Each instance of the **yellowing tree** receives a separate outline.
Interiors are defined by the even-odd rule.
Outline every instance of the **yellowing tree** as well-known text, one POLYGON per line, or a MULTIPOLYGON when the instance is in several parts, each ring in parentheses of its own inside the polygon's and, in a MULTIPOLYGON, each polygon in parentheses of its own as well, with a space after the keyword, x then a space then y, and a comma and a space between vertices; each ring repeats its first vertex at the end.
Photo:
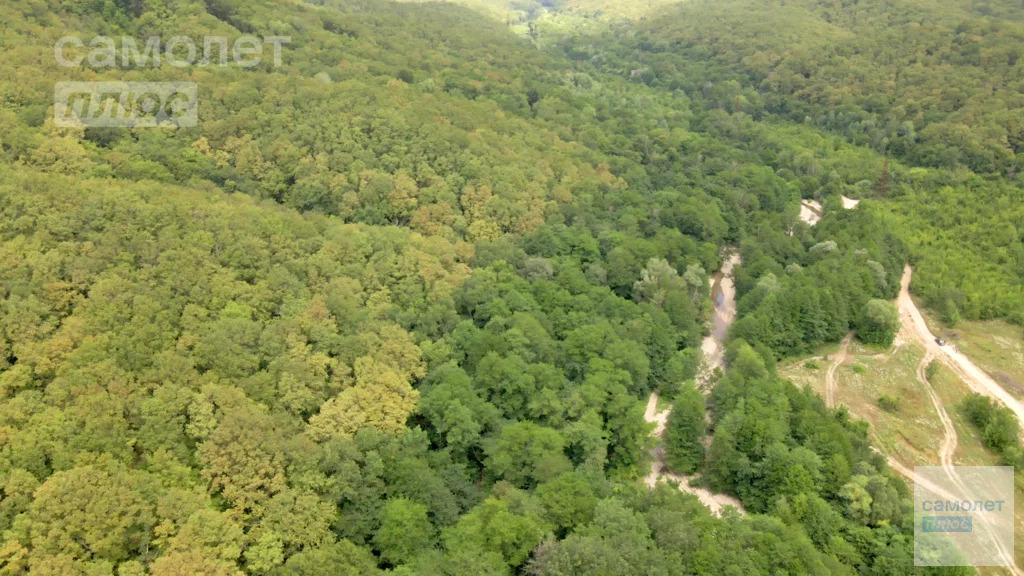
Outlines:
POLYGON ((95 466, 84 466, 57 473, 46 480, 35 493, 35 499, 26 514, 15 523, 14 531, 31 550, 29 558, 30 567, 44 562, 46 557, 62 557, 67 560, 116 562, 126 560, 144 551, 152 538, 155 521, 153 485, 143 473, 120 470, 109 471, 95 466))
POLYGON ((241 406, 228 409, 219 424, 199 447, 199 458, 203 465, 201 475, 209 484, 210 493, 220 492, 236 511, 259 516, 263 505, 269 497, 285 488, 284 455, 280 447, 280 431, 276 429, 271 418, 253 404, 243 402, 241 406))
POLYGON ((243 572, 239 570, 236 563, 219 559, 208 549, 198 548, 186 550, 176 550, 155 560, 150 567, 150 576, 242 576, 243 572))
POLYGON ((352 435, 362 427, 371 426, 384 430, 398 432, 404 429, 406 419, 416 408, 420 394, 410 386, 408 379, 388 367, 368 357, 361 357, 355 361, 356 385, 324 403, 319 413, 310 419, 308 430, 311 437, 319 441, 325 441, 332 438, 352 435))

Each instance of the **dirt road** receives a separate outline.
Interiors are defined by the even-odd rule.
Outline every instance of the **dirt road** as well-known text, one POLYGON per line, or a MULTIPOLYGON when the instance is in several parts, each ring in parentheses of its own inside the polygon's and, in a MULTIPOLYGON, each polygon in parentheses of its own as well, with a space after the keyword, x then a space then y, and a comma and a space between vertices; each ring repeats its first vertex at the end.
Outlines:
MULTIPOLYGON (((951 501, 963 500, 963 494, 970 494, 958 476, 953 480, 956 489, 951 491, 924 478, 917 477, 914 471, 891 457, 887 457, 887 461, 891 469, 907 479, 911 485, 919 482, 922 488, 932 495, 951 501)), ((1024 572, 1014 564, 1013 551, 1006 548, 997 543, 997 551, 1004 561, 1010 563, 1004 567, 1016 576, 1024 576, 1024 572)), ((977 516, 981 521, 977 526, 982 529, 992 531, 991 522, 987 513, 982 513, 977 516)), ((878 451, 873 446, 871 450, 878 451)), ((999 542, 994 538, 993 541, 999 542)))
MULTIPOLYGON (((970 490, 960 475, 954 463, 953 458, 958 442, 958 436, 952 421, 944 405, 927 378, 927 366, 936 358, 931 352, 927 352, 917 367, 917 378, 927 392, 940 419, 944 430, 944 435, 939 451, 940 463, 950 481, 956 489, 959 496, 951 499, 963 499, 963 495, 967 495, 978 492, 970 490)), ((1015 562, 1012 551, 1000 545, 998 538, 992 536, 992 541, 996 543, 996 549, 999 554, 1015 574, 1023 574, 1020 570, 1014 566, 1015 562)), ((994 535, 993 521, 983 514, 977 515, 981 523, 978 528, 988 531, 990 535, 994 535)), ((947 491, 937 491, 935 486, 922 480, 923 487, 933 494, 950 499, 947 491)), ((913 478, 914 482, 919 481, 913 478)))
MULTIPOLYGON (((710 333, 702 342, 702 349, 705 359, 703 368, 697 379, 698 386, 705 386, 716 368, 724 369, 724 339, 736 315, 735 298, 735 288, 731 276, 733 267, 741 262, 738 253, 731 253, 724 262, 720 270, 710 278, 714 308, 710 333)), ((714 493, 704 488, 690 486, 691 477, 674 474, 664 464, 664 449, 662 439, 671 407, 658 412, 659 393, 655 391, 650 395, 644 414, 645 421, 656 425, 650 436, 658 439, 657 445, 651 451, 651 469, 645 480, 646 486, 653 488, 661 481, 677 482, 681 491, 694 495, 715 515, 720 516, 725 507, 732 506, 742 513, 746 513, 739 500, 729 495, 714 493)))
POLYGON ((936 358, 931 352, 927 352, 919 363, 916 374, 918 381, 925 389, 938 415, 944 431, 944 436, 940 445, 939 456, 941 465, 952 478, 954 474, 953 455, 956 449, 958 441, 957 433, 950 417, 944 405, 927 378, 927 366, 936 358))
POLYGON ((836 375, 837 369, 848 359, 848 347, 854 335, 851 331, 841 342, 840 348, 835 357, 826 374, 825 399, 827 408, 835 408, 835 403, 836 375))
POLYGON ((667 409, 657 413, 657 406, 660 396, 659 392, 655 391, 651 393, 646 409, 644 418, 646 422, 656 424, 656 428, 652 431, 651 436, 661 438, 666 426, 668 416, 671 410, 667 409))
POLYGON ((704 387, 707 383, 716 368, 724 369, 724 341, 729 327, 735 319, 736 314, 735 295, 735 287, 731 276, 733 267, 742 262, 738 253, 731 253, 723 263, 720 271, 713 275, 711 288, 714 307, 710 334, 703 339, 701 347, 705 361, 701 373, 698 377, 698 387, 704 387))
MULTIPOLYGON (((905 337, 917 337, 925 345, 925 354, 917 368, 917 378, 926 391, 944 428, 944 435, 939 452, 940 463, 951 482, 961 495, 971 493, 956 469, 953 458, 958 442, 958 436, 952 421, 944 405, 927 378, 927 367, 932 361, 937 359, 950 368, 973 390, 1002 402, 1013 410, 1024 423, 1021 417, 1024 408, 988 375, 960 353, 948 347, 938 345, 933 334, 929 331, 923 317, 908 293, 913 269, 908 265, 904 269, 898 303, 901 319, 901 331, 905 333, 905 337)), ((1013 551, 1005 548, 999 544, 995 538, 998 553, 1015 575, 1024 575, 1024 571, 1016 567, 1013 551)), ((890 466, 914 482, 918 481, 911 471, 889 458, 890 466)), ((932 493, 948 498, 948 493, 922 480, 922 486, 932 493)), ((989 519, 983 514, 978 517, 982 521, 979 527, 985 530, 993 530, 989 519)))
POLYGON ((924 344, 926 352, 938 358, 951 369, 975 392, 992 398, 1011 409, 1016 415, 1020 423, 1024 426, 1024 405, 1010 394, 990 376, 963 354, 949 346, 940 346, 936 343, 934 334, 930 332, 923 317, 910 296, 909 287, 912 275, 912 270, 909 264, 905 267, 901 282, 901 289, 897 302, 900 311, 901 329, 905 337, 916 337, 924 344))
MULTIPOLYGON (((916 482, 914 471, 891 457, 887 457, 887 462, 891 469, 907 479, 912 486, 916 482)), ((958 497, 944 488, 925 479, 921 479, 921 485, 930 492, 948 500, 956 500, 958 497)), ((878 450, 872 447, 873 451, 880 453, 878 450)))

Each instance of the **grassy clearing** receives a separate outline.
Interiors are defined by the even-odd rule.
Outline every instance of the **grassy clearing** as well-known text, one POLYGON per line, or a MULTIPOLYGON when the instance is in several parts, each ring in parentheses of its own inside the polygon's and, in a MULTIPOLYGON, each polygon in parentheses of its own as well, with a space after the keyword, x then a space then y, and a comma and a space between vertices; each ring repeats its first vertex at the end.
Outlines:
POLYGON ((933 387, 945 406, 947 412, 952 420, 958 436, 957 448, 954 457, 954 464, 968 466, 991 466, 998 465, 998 457, 983 445, 979 431, 966 418, 960 409, 960 403, 969 395, 970 390, 964 382, 946 367, 942 366, 930 380, 933 387))
MULTIPOLYGON (((1024 400, 1024 329, 1002 320, 978 321, 962 321, 954 328, 950 328, 935 317, 922 310, 930 330, 955 345, 976 364, 987 372, 1013 396, 1024 400)), ((958 465, 998 465, 998 458, 982 446, 977 430, 963 418, 956 406, 968 392, 965 385, 945 368, 938 375, 933 383, 940 395, 950 394, 943 397, 959 435, 959 442, 955 460, 958 465), (951 391, 946 383, 954 379, 958 387, 951 391)), ((1015 476, 1015 534, 1024 534, 1024 471, 1018 471, 1015 476)), ((1024 539, 1016 538, 1015 554, 1018 565, 1024 565, 1024 539)), ((979 569, 978 574, 1006 574, 998 569, 979 569)))
MULTIPOLYGON (((938 464, 937 452, 944 433, 930 400, 916 378, 916 370, 924 351, 916 344, 905 345, 885 352, 853 342, 848 350, 849 357, 836 373, 836 402, 846 405, 854 415, 870 422, 874 445, 908 466, 938 464), (894 414, 881 410, 876 399, 883 394, 900 399, 899 412, 894 414)), ((953 461, 958 465, 969 466, 999 465, 999 458, 982 444, 980 433, 962 414, 958 406, 970 392, 968 386, 948 368, 941 366, 930 381, 953 421, 959 439, 953 461)), ((1011 333, 1020 328, 1001 322, 978 322, 959 330, 961 341, 972 341, 977 348, 988 347, 988 357, 998 365, 1024 372, 1024 361, 1008 360, 1021 353, 1024 343, 1018 341, 1007 344, 1011 333)), ((799 386, 808 386, 824 396, 827 372, 837 347, 833 346, 812 356, 789 362, 780 370, 781 375, 799 386), (813 360, 820 368, 810 370, 805 365, 813 360)), ((1015 532, 1024 535, 1024 471, 1016 474, 1015 505, 1015 532)), ((1015 553, 1018 565, 1024 565, 1024 539, 1018 538, 1015 553)), ((978 575, 1001 575, 1009 573, 1000 568, 979 568, 978 575)), ((929 319, 930 327, 936 334, 942 333, 940 328, 929 319)))
POLYGON ((1002 320, 978 321, 962 321, 954 328, 949 328, 933 316, 925 313, 925 319, 932 332, 944 338, 951 344, 957 345, 959 349, 980 367, 987 372, 1011 394, 1020 399, 1024 399, 1024 329, 1002 320))
MULTIPOLYGON (((968 421, 958 406, 970 392, 966 384, 946 367, 941 367, 930 381, 946 408, 952 420, 958 436, 957 450, 954 454, 954 464, 961 466, 990 466, 1001 465, 997 455, 985 448, 978 430, 968 421)), ((1015 534, 1024 534, 1024 473, 1017 473, 1014 498, 1015 534)), ((1024 564, 1024 542, 1015 541, 1015 555, 1018 564, 1024 564)), ((1005 570, 992 568, 978 571, 978 575, 991 574, 1007 574, 1005 570)))
MULTIPOLYGON (((932 465, 938 463, 937 453, 943 435, 942 428, 926 392, 916 378, 917 367, 924 354, 923 348, 915 344, 908 344, 889 351, 863 345, 855 341, 848 348, 849 359, 836 371, 836 399, 838 404, 846 405, 853 415, 869 422, 874 441, 878 448, 908 465, 932 465), (884 395, 897 399, 900 407, 893 412, 882 409, 879 404, 879 398, 884 395)), ((809 386, 824 397, 828 368, 832 364, 835 347, 827 352, 787 364, 779 370, 781 375, 799 386, 809 386), (807 368, 807 362, 813 358, 818 365, 817 369, 807 368)))
POLYGON ((868 421, 879 449, 910 465, 935 464, 943 433, 927 393, 916 377, 917 368, 924 354, 923 349, 915 344, 902 346, 888 354, 865 348, 855 343, 849 348, 850 358, 836 373, 836 403, 847 405, 852 413, 868 421), (895 412, 882 409, 879 404, 879 398, 884 395, 898 400, 899 406, 895 412))
POLYGON ((800 361, 788 362, 784 365, 780 365, 778 369, 779 374, 784 378, 789 380, 799 387, 802 388, 809 386, 815 391, 824 397, 825 383, 826 372, 830 361, 824 359, 825 355, 819 355, 801 359, 800 361), (817 368, 808 368, 806 364, 812 361, 816 362, 820 366, 817 368))

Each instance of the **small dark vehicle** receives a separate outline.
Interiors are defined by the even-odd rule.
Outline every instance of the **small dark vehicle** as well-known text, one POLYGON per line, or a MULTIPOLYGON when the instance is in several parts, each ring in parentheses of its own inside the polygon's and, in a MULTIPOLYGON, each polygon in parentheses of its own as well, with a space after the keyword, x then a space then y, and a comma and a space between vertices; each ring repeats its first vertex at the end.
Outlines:
POLYGON ((947 342, 943 339, 939 337, 937 337, 936 336, 935 341, 939 346, 944 346, 946 343, 947 342))

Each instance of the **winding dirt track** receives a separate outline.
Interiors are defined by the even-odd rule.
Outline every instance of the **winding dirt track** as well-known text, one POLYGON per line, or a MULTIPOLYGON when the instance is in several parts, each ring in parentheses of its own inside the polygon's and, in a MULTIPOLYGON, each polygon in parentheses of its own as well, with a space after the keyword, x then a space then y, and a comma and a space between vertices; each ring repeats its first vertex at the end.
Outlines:
POLYGON ((923 317, 910 296, 909 287, 912 275, 912 270, 909 264, 905 266, 901 282, 901 289, 897 302, 900 312, 902 331, 909 335, 916 335, 923 344, 927 353, 936 357, 952 370, 975 392, 992 398, 1011 409, 1016 415, 1020 423, 1024 427, 1024 405, 1010 394, 990 376, 976 365, 967 357, 951 346, 939 346, 935 341, 935 335, 930 332, 923 317))
MULTIPOLYGON (((923 487, 932 493, 948 499, 959 500, 965 495, 977 492, 969 489, 955 467, 953 460, 958 441, 958 436, 952 421, 944 405, 927 378, 927 367, 935 358, 931 352, 926 352, 917 369, 917 378, 927 392, 939 417, 944 429, 944 436, 939 450, 940 463, 946 474, 960 496, 951 498, 949 492, 942 490, 936 490, 932 484, 921 480, 923 487)), ((1003 547, 997 538, 991 538, 996 544, 997 550, 1002 559, 1015 574, 1022 574, 1021 570, 1016 567, 1012 551, 1003 547)), ((982 512, 978 517, 981 521, 980 527, 993 534, 992 521, 982 512)), ((911 478, 912 482, 918 482, 917 478, 911 478)))
MULTIPOLYGON (((941 422, 944 433, 938 453, 941 466, 955 489, 960 496, 971 493, 955 467, 954 456, 958 443, 958 436, 952 420, 942 401, 927 378, 927 367, 934 360, 938 360, 951 369, 966 382, 972 390, 993 398, 1014 410, 1024 425, 1024 407, 989 376, 966 357, 953 348, 938 345, 933 334, 929 331, 923 317, 910 296, 909 287, 913 269, 907 264, 901 281, 901 289, 897 303, 900 311, 901 325, 900 341, 914 337, 924 345, 925 353, 918 365, 916 373, 917 379, 926 391, 941 422)), ((825 399, 826 405, 831 408, 836 404, 836 371, 848 358, 847 348, 854 334, 850 333, 844 338, 838 352, 826 374, 825 399)), ((912 470, 893 458, 887 457, 888 463, 893 470, 907 478, 911 483, 920 482, 922 487, 931 493, 950 500, 958 500, 958 495, 924 478, 917 478, 912 470)), ((1024 576, 1024 572, 1016 566, 1012 550, 1007 549, 997 542, 997 552, 1013 573, 1019 576, 1024 576)), ((982 513, 979 527, 988 531, 993 530, 990 520, 982 513)), ((855 206, 846 206, 844 197, 844 207, 851 208, 855 206)))
MULTIPOLYGON (((915 335, 925 345, 925 354, 918 365, 916 375, 919 382, 925 389, 938 415, 944 430, 944 435, 939 452, 940 463, 950 481, 961 495, 971 493, 955 467, 953 458, 958 442, 958 435, 944 404, 927 378, 927 367, 935 358, 947 365, 965 381, 971 389, 1001 401, 1000 393, 1016 405, 1004 403, 1016 412, 1019 418, 1024 409, 990 377, 959 352, 937 344, 934 336, 928 329, 923 317, 910 296, 909 291, 912 269, 908 264, 904 270, 898 302, 901 320, 901 330, 908 335, 915 335)), ((924 480, 916 478, 914 473, 890 457, 888 461, 892 468, 913 482, 921 482, 922 487, 932 493, 948 499, 958 499, 947 491, 924 480)), ((999 554, 1014 574, 1024 575, 1023 571, 1016 566, 1013 551, 1005 549, 997 539, 993 539, 999 554)), ((984 513, 979 516, 982 529, 992 532, 990 521, 984 513)))
POLYGON ((939 452, 940 463, 950 477, 956 479, 953 461, 953 457, 958 443, 958 436, 952 421, 944 405, 927 378, 926 371, 928 366, 936 357, 930 352, 926 352, 917 368, 916 375, 919 382, 925 389, 938 415, 944 430, 944 435, 939 452))
MULTIPOLYGON (((991 397, 1011 409, 1017 416, 1019 422, 1024 428, 1024 405, 1005 390, 990 376, 953 347, 939 346, 926 324, 923 317, 910 296, 909 287, 913 270, 907 263, 901 281, 901 290, 897 301, 901 320, 901 333, 897 338, 897 346, 908 338, 916 338, 924 344, 925 354, 917 368, 917 377, 927 392, 944 428, 944 436, 939 451, 940 463, 950 480, 961 494, 970 493, 954 465, 953 458, 958 442, 957 432, 944 405, 927 378, 927 366, 936 358, 951 369, 975 392, 991 397)), ((848 358, 847 349, 854 334, 850 333, 844 338, 837 354, 826 375, 825 400, 827 407, 834 408, 836 401, 836 371, 848 358)), ((921 486, 932 493, 948 499, 957 499, 950 492, 924 479, 916 479, 913 471, 891 457, 887 457, 889 465, 912 482, 921 482, 921 486)), ((802 200, 800 218, 810 226, 816 225, 821 216, 821 206, 813 201, 802 200)), ((1016 566, 1012 550, 1007 550, 997 542, 997 551, 1015 575, 1024 576, 1024 572, 1016 566)), ((861 201, 841 196, 843 209, 855 209, 861 201)), ((988 520, 983 514, 981 528, 992 530, 988 520)))
POLYGON ((836 370, 848 359, 848 347, 852 340, 854 333, 850 332, 844 338, 841 343, 840 348, 835 357, 826 374, 825 401, 828 408, 835 408, 836 370))
MULTIPOLYGON (((958 497, 944 488, 925 479, 915 479, 915 475, 914 471, 889 455, 887 462, 890 468, 905 478, 912 484, 919 480, 922 486, 930 492, 948 500, 957 500, 958 497)), ((880 454, 882 453, 872 446, 872 450, 880 454)))

